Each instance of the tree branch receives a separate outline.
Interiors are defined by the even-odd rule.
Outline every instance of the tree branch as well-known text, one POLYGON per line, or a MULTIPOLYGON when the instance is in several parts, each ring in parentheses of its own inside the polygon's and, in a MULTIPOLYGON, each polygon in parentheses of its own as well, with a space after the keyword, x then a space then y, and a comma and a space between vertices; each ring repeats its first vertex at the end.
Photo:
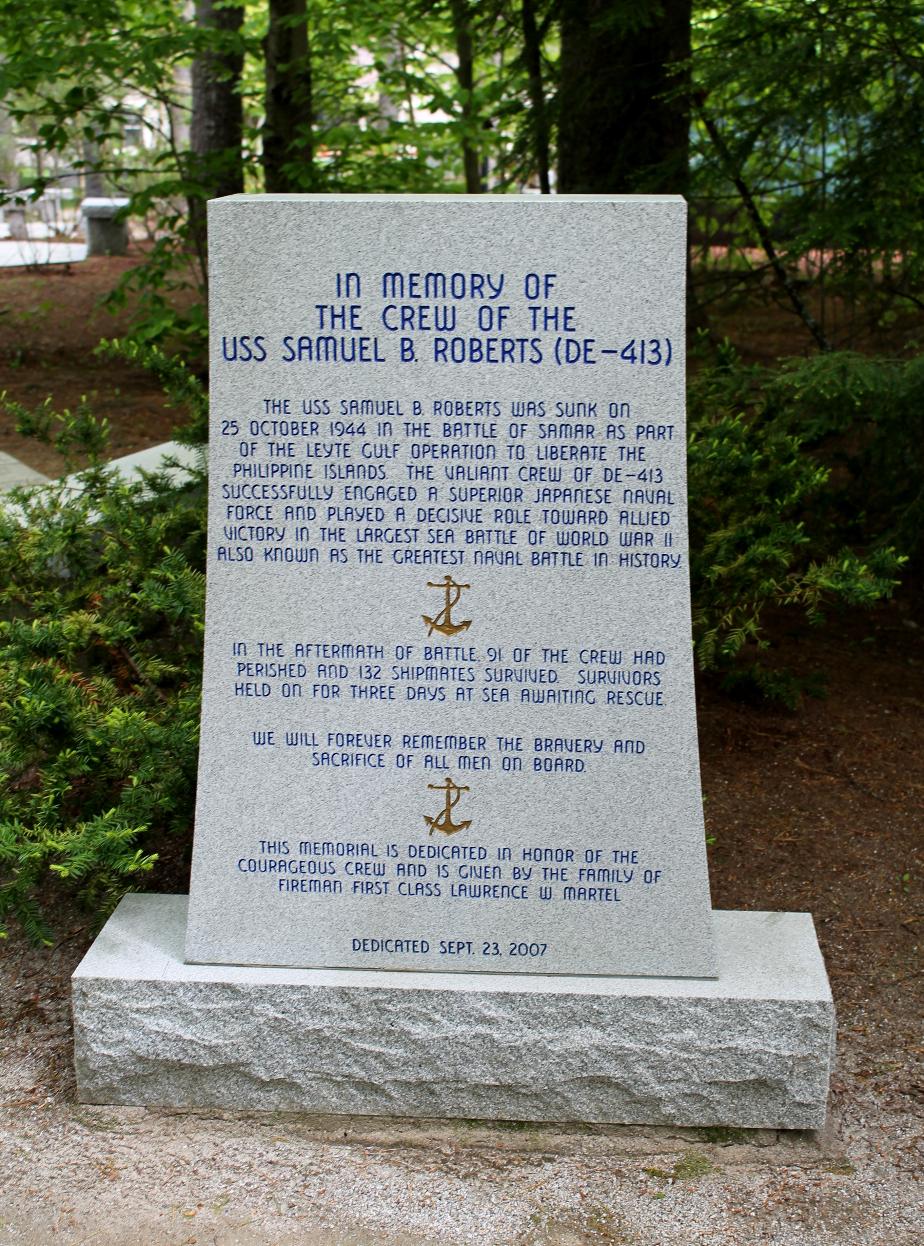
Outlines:
POLYGON ((704 126, 717 151, 726 173, 737 189, 743 204, 757 232, 772 269, 799 317, 803 322, 822 352, 829 352, 832 348, 826 336, 802 299, 796 286, 776 250, 770 231, 748 186, 733 159, 726 143, 714 121, 698 101, 696 106, 704 126))

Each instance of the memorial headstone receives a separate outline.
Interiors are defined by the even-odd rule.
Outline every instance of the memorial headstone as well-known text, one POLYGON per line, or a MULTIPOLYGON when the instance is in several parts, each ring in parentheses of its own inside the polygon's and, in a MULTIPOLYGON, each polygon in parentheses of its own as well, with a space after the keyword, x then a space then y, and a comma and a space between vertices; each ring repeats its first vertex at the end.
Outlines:
POLYGON ((693 696, 685 478, 685 206, 680 198, 232 196, 210 204, 211 412, 207 618, 199 783, 190 905, 130 896, 75 977, 79 1080, 84 1098, 482 1116, 807 1126, 823 1120, 834 1011, 808 917, 710 911, 693 696), (113 1008, 129 1055, 111 1059, 113 1008))
POLYGON ((686 976, 715 975, 693 699, 686 529, 684 402, 685 205, 680 199, 554 201, 551 205, 416 200, 288 201, 240 196, 212 204, 210 227, 212 337, 209 598, 200 779, 187 953, 191 961, 309 966, 686 976))

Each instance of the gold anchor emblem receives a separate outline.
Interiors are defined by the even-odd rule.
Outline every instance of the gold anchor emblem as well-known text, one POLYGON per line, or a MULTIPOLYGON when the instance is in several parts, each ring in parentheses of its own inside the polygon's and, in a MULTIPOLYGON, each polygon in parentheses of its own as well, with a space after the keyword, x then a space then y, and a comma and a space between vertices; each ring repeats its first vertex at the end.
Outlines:
POLYGON ((424 819, 430 828, 429 834, 438 831, 446 835, 454 834, 468 828, 472 824, 471 820, 465 820, 455 824, 452 820, 452 811, 461 798, 461 794, 470 790, 467 786, 459 786, 448 776, 443 784, 428 784, 428 790, 441 791, 445 793, 445 804, 443 809, 435 818, 424 815, 424 819))
POLYGON ((470 584, 459 584, 454 581, 451 575, 447 574, 443 581, 436 583, 428 582, 427 587, 443 589, 445 596, 443 609, 434 617, 423 615, 423 620, 428 626, 428 635, 432 635, 435 630, 446 636, 451 636, 466 630, 470 627, 472 620, 467 620, 456 623, 452 619, 452 610, 459 602, 463 590, 471 588, 470 584))

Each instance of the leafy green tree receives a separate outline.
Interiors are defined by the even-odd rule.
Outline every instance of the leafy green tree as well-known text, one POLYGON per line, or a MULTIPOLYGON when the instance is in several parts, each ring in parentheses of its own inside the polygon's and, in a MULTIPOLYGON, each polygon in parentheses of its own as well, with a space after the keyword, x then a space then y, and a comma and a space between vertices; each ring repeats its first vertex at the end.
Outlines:
POLYGON ((857 308, 868 323, 884 324, 902 308, 923 308, 924 222, 919 206, 924 198, 924 16, 915 0, 771 0, 765 3, 724 4, 701 9, 694 25, 692 74, 696 103, 694 139, 694 192, 701 233, 710 237, 710 219, 720 218, 731 249, 725 268, 738 288, 747 292, 770 275, 783 303, 799 313, 817 346, 850 341, 857 308), (817 294, 817 329, 791 294, 809 280, 817 294), (776 260, 754 260, 753 248, 776 254, 776 260), (840 302, 854 310, 833 322, 840 302))
MULTIPOLYGON (((132 93, 151 101, 163 122, 154 156, 155 166, 166 157, 178 167, 180 147, 174 123, 184 102, 177 98, 176 65, 190 59, 196 47, 190 24, 184 23, 175 0, 52 0, 31 11, 11 0, 0 0, 0 98, 6 111, 45 152, 69 152, 76 168, 103 172, 110 184, 121 188, 131 176, 150 171, 127 161, 121 142, 124 125, 135 118, 125 99, 132 93)), ((49 178, 36 174, 32 183, 37 193, 45 188, 49 178)))
MULTIPOLYGON (((131 199, 128 213, 148 219, 156 238, 143 264, 125 279, 141 293, 138 332, 150 339, 178 332, 199 347, 206 323, 201 301, 180 314, 176 308, 177 293, 204 289, 204 251, 189 243, 190 203, 203 204, 216 174, 216 165, 229 159, 207 155, 215 133, 202 122, 197 128, 198 157, 190 153, 190 100, 184 86, 184 71, 214 35, 185 20, 177 0, 52 0, 31 12, 9 0, 0 0, 0 101, 24 131, 33 135, 37 149, 59 155, 66 166, 131 199), (155 141, 150 151, 127 147, 123 141, 124 127, 136 119, 133 97, 146 99, 155 141)), ((36 197, 48 187, 53 176, 47 170, 27 180, 36 197)), ((124 301, 125 285, 113 297, 124 301)))

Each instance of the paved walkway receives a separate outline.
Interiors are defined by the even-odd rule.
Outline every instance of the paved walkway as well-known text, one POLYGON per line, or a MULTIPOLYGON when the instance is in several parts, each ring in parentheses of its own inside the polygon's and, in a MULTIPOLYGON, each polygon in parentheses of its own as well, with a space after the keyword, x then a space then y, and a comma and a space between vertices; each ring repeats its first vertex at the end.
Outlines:
MULTIPOLYGON (((185 473, 198 465, 199 456, 197 451, 174 441, 170 441, 113 460, 109 463, 126 481, 141 471, 153 472, 162 469, 163 460, 168 459, 176 462, 176 466, 166 469, 171 479, 177 483, 182 483, 185 473)), ((0 495, 18 486, 32 486, 48 483, 50 479, 8 454, 0 450, 0 495)), ((75 473, 73 483, 75 491, 79 486, 79 473, 75 473)))
POLYGON ((17 486, 28 486, 46 483, 48 478, 44 476, 12 456, 0 450, 0 494, 8 491, 17 486))
POLYGON ((86 258, 87 248, 85 243, 71 243, 51 242, 35 239, 19 241, 0 240, 0 268, 36 266, 80 262, 86 258))

